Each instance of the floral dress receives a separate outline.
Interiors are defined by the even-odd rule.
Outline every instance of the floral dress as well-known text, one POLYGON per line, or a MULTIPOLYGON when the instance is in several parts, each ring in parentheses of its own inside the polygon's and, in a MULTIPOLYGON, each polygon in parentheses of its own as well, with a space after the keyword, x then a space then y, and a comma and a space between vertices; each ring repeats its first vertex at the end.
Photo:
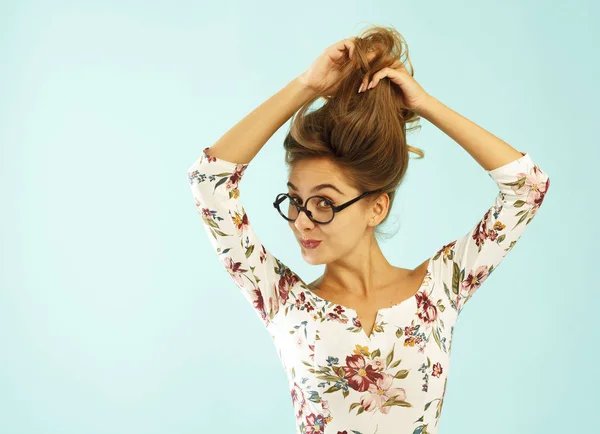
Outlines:
POLYGON ((240 199, 239 183, 248 165, 231 162, 210 156, 207 147, 188 170, 188 179, 195 204, 211 243, 222 264, 265 326, 272 339, 287 375, 296 421, 296 433, 367 434, 437 434, 446 386, 454 326, 463 307, 514 246, 539 209, 549 188, 549 177, 533 162, 528 153, 505 165, 487 172, 497 184, 499 191, 492 205, 477 224, 465 235, 441 247, 430 257, 424 279, 414 296, 390 307, 379 309, 370 337, 363 331, 356 310, 326 300, 313 293, 301 278, 268 251, 255 234, 240 199))

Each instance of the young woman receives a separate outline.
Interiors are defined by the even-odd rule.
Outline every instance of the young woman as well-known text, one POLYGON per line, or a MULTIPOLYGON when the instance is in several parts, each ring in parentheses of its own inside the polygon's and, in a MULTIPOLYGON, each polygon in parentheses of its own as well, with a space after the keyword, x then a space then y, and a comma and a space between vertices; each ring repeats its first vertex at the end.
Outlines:
POLYGON ((297 433, 325 433, 340 434, 436 433, 445 392, 454 322, 469 299, 513 247, 541 205, 549 186, 549 178, 527 154, 519 151, 436 100, 416 82, 403 37, 392 28, 372 27, 357 37, 345 39, 327 48, 303 74, 296 78, 242 120, 199 157, 189 169, 188 176, 194 200, 212 244, 226 270, 258 314, 273 339, 288 377, 297 423, 297 433), (378 227, 386 220, 397 190, 407 171, 409 150, 423 157, 423 152, 406 144, 407 125, 424 117, 461 145, 483 168, 497 185, 499 192, 479 222, 465 235, 442 246, 413 270, 395 267, 386 260, 377 243, 378 227), (288 191, 277 196, 273 204, 297 238, 303 258, 311 264, 325 264, 324 274, 308 285, 261 244, 240 201, 239 183, 247 166, 269 138, 297 111, 284 144, 289 172, 288 191), (320 97, 326 103, 309 113, 308 108, 320 97), (403 54, 412 72, 404 66, 403 54))

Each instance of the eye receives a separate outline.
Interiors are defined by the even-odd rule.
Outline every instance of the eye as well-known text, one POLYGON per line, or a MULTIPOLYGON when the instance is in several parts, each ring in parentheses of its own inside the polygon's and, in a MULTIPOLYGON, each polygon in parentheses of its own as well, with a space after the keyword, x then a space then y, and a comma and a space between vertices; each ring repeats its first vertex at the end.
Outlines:
POLYGON ((325 196, 324 197, 330 201, 332 205, 336 206, 335 205, 335 201, 329 197, 325 196))
MULTIPOLYGON (((335 206, 335 202, 331 199, 327 197, 324 197, 332 204, 330 205, 335 206)), ((328 203, 325 201, 320 201, 323 202, 328 203)))
MULTIPOLYGON (((302 205, 302 201, 299 197, 295 196, 289 196, 293 199, 300 205, 302 205)), ((336 206, 336 204, 334 200, 329 197, 325 196, 320 196, 330 201, 332 206, 336 206)), ((318 202, 320 203, 324 202, 322 201, 318 202)))

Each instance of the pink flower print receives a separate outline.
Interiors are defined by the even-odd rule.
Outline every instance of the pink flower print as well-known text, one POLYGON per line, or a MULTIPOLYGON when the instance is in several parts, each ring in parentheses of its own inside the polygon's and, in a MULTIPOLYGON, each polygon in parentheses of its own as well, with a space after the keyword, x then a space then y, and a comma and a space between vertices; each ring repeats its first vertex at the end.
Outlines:
MULTIPOLYGON (((256 310, 258 310, 261 315, 262 320, 265 321, 267 318, 266 310, 265 309, 264 300, 262 294, 259 289, 253 289, 252 292, 254 296, 253 305, 256 310)), ((273 299, 271 298, 269 299, 270 303, 270 307, 273 308, 273 303, 272 305, 273 299)))
POLYGON ((382 374, 375 370, 371 365, 367 363, 362 355, 354 354, 356 355, 346 356, 346 366, 343 367, 345 372, 344 378, 348 381, 349 386, 354 389, 361 392, 366 391, 374 381, 381 378, 382 374))
POLYGON ((405 335, 410 336, 412 336, 415 330, 415 327, 413 326, 406 326, 404 329, 404 331, 405 335))
POLYGON ((438 362, 433 365, 432 376, 437 377, 439 378, 443 371, 442 365, 438 362))
POLYGON ((294 303, 296 308, 299 309, 303 306, 302 305, 306 302, 306 297, 304 293, 302 292, 297 298, 294 303))
POLYGON ((300 406, 304 404, 304 400, 305 400, 304 394, 302 390, 295 381, 290 392, 291 394, 292 399, 292 403, 300 406))
MULTIPOLYGON (((241 262, 234 262, 231 258, 227 256, 222 258, 221 260, 225 268, 228 272, 236 284, 240 287, 243 285, 243 280, 244 274, 247 270, 241 268, 241 262)), ((255 289, 250 292, 253 294, 253 305, 259 312, 263 320, 266 320, 267 316, 266 314, 264 300, 262 294, 259 289, 255 289)), ((272 298, 268 301, 272 304, 272 298)))
POLYGON ((526 203, 538 207, 543 201, 549 187, 550 182, 548 177, 540 170, 538 166, 534 165, 529 174, 521 173, 517 174, 520 178, 525 177, 525 183, 520 187, 517 185, 512 186, 513 191, 518 194, 522 194, 527 193, 526 203))
POLYGON ((299 420, 303 419, 305 415, 310 413, 309 403, 306 399, 303 390, 294 381, 291 391, 292 402, 295 409, 296 417, 299 420))
POLYGON ((381 357, 376 357, 371 360, 370 364, 373 368, 374 369, 378 371, 383 371, 385 367, 385 360, 381 357))
POLYGON ((361 397, 361 403, 366 411, 372 411, 379 410, 386 415, 390 410, 391 406, 382 407, 385 402, 390 398, 395 397, 402 401, 406 401, 406 393, 404 389, 400 388, 392 388, 393 381, 394 377, 387 373, 383 373, 381 378, 377 379, 374 383, 370 384, 368 389, 368 393, 361 397))
POLYGON ((261 244, 259 259, 261 264, 265 262, 267 258, 267 252, 265 247, 261 244))
POLYGON ((316 415, 312 413, 306 417, 306 425, 304 433, 307 434, 316 434, 323 433, 326 423, 327 425, 327 421, 322 414, 316 415))
POLYGON ((462 288, 467 289, 469 296, 476 291, 488 277, 488 266, 482 265, 474 271, 470 271, 468 275, 461 284, 462 288))
MULTIPOLYGON (((272 312, 276 312, 278 311, 278 307, 277 302, 273 297, 269 297, 269 301, 270 311, 272 312)), ((261 293, 261 297, 262 299, 262 295, 261 293)))
POLYGON ((238 188, 238 184, 244 172, 248 165, 241 164, 237 164, 233 173, 229 178, 226 184, 226 190, 228 191, 237 190, 238 188))
POLYGON ((329 414, 330 412, 327 400, 321 399, 321 407, 324 414, 329 414))
POLYGON ((209 147, 207 147, 203 149, 203 154, 204 152, 205 157, 209 163, 212 162, 216 162, 216 158, 209 155, 207 151, 209 150, 209 147))
POLYGON ((295 274, 288 268, 284 268, 283 264, 279 264, 280 269, 283 273, 283 275, 280 275, 278 282, 276 283, 277 287, 276 288, 280 298, 281 303, 285 305, 288 299, 289 295, 290 288, 296 284, 299 280, 299 277, 295 274))
POLYGON ((492 213, 492 209, 490 208, 479 222, 477 226, 472 235, 472 238, 477 246, 481 246, 485 241, 488 237, 488 233, 487 224, 490 217, 492 213))
POLYGON ((227 270, 231 277, 238 286, 243 286, 243 274, 245 270, 241 269, 242 262, 235 262, 229 257, 223 257, 222 262, 226 270, 227 270))
POLYGON ((418 307, 418 317, 427 324, 429 324, 437 320, 438 315, 437 312, 437 308, 426 293, 425 291, 421 291, 416 294, 416 298, 418 307))
POLYGON ((348 321, 347 319, 343 318, 332 312, 328 312, 326 316, 327 319, 337 321, 343 324, 347 323, 348 321))
POLYGON ((213 219, 213 215, 211 211, 207 208, 202 208, 202 217, 206 218, 207 219, 213 219))
POLYGON ((352 320, 354 327, 358 327, 359 328, 363 326, 358 318, 359 317, 353 317, 352 320))

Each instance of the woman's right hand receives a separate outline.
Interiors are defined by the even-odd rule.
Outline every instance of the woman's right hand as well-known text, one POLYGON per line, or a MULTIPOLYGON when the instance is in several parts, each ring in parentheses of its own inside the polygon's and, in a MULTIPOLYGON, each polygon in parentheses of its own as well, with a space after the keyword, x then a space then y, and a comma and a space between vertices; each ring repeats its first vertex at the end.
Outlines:
POLYGON ((355 49, 354 41, 356 37, 344 39, 326 48, 309 67, 305 72, 298 77, 299 81, 306 87, 312 91, 319 94, 334 94, 338 86, 342 68, 348 59, 352 59, 355 49))

